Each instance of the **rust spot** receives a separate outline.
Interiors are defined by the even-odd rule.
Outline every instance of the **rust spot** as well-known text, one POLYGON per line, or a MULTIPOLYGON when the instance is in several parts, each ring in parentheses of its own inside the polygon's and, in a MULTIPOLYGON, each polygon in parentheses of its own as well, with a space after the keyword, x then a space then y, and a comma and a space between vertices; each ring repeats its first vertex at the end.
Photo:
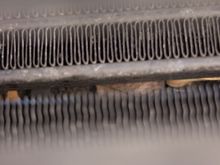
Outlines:
POLYGON ((11 101, 15 101, 19 99, 20 99, 18 92, 19 91, 13 90, 9 91, 8 91, 6 95, 6 99, 10 100, 11 101))
POLYGON ((118 91, 122 92, 135 91, 142 91, 158 89, 163 88, 165 83, 163 82, 140 82, 138 83, 128 83, 116 84, 102 85, 98 85, 96 86, 97 90, 97 92, 103 92, 118 91))
POLYGON ((187 79, 175 80, 171 80, 167 81, 167 85, 169 85, 171 87, 178 88, 183 87, 187 85, 189 85, 195 82, 210 81, 220 81, 220 77, 213 77, 209 78, 205 78, 191 79, 187 79))

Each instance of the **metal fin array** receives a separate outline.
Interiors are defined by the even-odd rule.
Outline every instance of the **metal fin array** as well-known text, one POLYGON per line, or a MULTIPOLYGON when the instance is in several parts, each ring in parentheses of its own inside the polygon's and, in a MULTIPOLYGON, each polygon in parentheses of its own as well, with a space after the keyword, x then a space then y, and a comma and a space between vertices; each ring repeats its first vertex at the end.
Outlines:
POLYGON ((199 57, 212 56, 216 56, 220 54, 220 17, 214 17, 191 18, 160 20, 152 20, 129 22, 122 22, 82 25, 62 26, 43 28, 16 29, 0 31, 0 70, 29 68, 48 67, 58 66, 81 65, 105 63, 141 61, 168 59, 199 57))
POLYGON ((4 139, 6 137, 17 137, 26 135, 33 136, 39 136, 44 137, 49 134, 67 132, 71 134, 74 134, 76 130, 97 128, 101 126, 113 126, 126 128, 130 125, 141 123, 145 126, 178 126, 185 124, 192 127, 196 125, 207 127, 209 127, 209 123, 219 123, 220 115, 220 85, 217 83, 209 83, 205 84, 195 85, 178 89, 168 88, 147 92, 129 92, 125 93, 119 92, 98 93, 88 92, 66 93, 54 95, 41 95, 28 97, 24 97, 16 101, 12 101, 1 99, 0 102, 0 137, 4 139))

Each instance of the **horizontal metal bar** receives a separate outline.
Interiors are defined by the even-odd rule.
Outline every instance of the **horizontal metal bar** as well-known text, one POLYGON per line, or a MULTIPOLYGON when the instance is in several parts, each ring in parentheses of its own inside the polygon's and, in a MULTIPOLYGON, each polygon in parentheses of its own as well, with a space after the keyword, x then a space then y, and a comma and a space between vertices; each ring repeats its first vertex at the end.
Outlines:
POLYGON ((176 79, 189 78, 196 78, 207 77, 220 76, 220 57, 210 57, 206 58, 201 58, 179 59, 139 62, 120 63, 108 64, 84 65, 76 66, 54 67, 48 68, 30 69, 16 70, 0 71, 0 86, 6 86, 13 87, 31 85, 50 83, 54 84, 65 83, 69 83, 73 85, 87 85, 92 84, 103 83, 135 81, 141 81, 164 80, 176 79))

